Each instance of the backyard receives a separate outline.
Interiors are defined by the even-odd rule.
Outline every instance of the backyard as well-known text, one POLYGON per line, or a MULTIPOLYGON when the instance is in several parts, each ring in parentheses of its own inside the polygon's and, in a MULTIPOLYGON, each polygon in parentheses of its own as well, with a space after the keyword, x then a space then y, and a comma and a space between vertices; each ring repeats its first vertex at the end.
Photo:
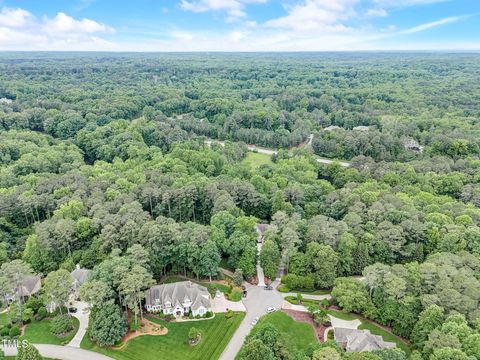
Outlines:
POLYGON ((149 320, 160 324, 168 329, 167 335, 155 336, 146 335, 138 337, 129 341, 122 349, 117 350, 109 348, 101 348, 92 343, 88 338, 88 333, 81 342, 81 348, 102 353, 115 359, 124 360, 134 360, 138 359, 138 354, 142 354, 142 360, 158 359, 161 353, 161 358, 170 359, 189 360, 218 359, 244 317, 246 313, 237 313, 230 319, 225 318, 224 314, 216 314, 215 318, 211 320, 194 322, 170 323, 149 316, 149 320), (189 345, 188 340, 189 329, 193 326, 201 332, 201 340, 197 345, 193 346, 189 345))
POLYGON ((251 333, 253 333, 263 324, 269 323, 275 326, 281 335, 288 349, 306 350, 308 348, 309 344, 317 342, 315 332, 312 325, 305 323, 296 321, 282 311, 278 311, 261 317, 257 325, 253 328, 251 333))
POLYGON ((72 319, 75 329, 68 334, 67 336, 63 337, 58 337, 51 333, 50 328, 50 319, 44 319, 40 321, 35 320, 25 326, 24 334, 20 339, 25 339, 32 343, 44 344, 65 345, 73 338, 77 331, 79 326, 79 320, 72 316, 72 319))

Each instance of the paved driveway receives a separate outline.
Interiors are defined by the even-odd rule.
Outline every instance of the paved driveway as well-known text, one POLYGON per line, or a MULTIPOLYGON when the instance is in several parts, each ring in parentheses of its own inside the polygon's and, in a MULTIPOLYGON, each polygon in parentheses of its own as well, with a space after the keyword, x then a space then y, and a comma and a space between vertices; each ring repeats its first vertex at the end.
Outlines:
POLYGON ((247 285, 248 297, 243 301, 247 311, 246 316, 235 333, 222 354, 219 360, 230 360, 234 359, 241 347, 246 337, 249 333, 252 327, 251 323, 254 318, 262 316, 266 314, 266 308, 272 306, 280 309, 283 299, 279 292, 275 290, 265 290, 258 286, 247 285))
POLYGON ((334 328, 339 328, 356 329, 361 325, 361 321, 357 319, 350 321, 340 319, 335 317, 331 315, 328 315, 331 321, 331 326, 334 328))
MULTIPOLYGON (((326 299, 331 300, 332 298, 330 294, 319 295, 305 294, 302 293, 302 298, 307 299, 313 300, 317 300, 322 301, 320 300, 326 299)), ((289 292, 287 293, 281 293, 284 298, 288 296, 292 296, 296 297, 297 295, 298 294, 293 292, 289 292)))
POLYGON ((79 328, 76 334, 68 344, 68 346, 80 348, 80 344, 87 330, 89 321, 89 313, 88 304, 84 302, 79 301, 75 301, 72 306, 77 307, 77 312, 71 314, 79 320, 79 328))
POLYGON ((263 243, 257 243, 257 249, 258 259, 256 267, 257 272, 258 284, 259 287, 263 287, 267 284, 265 284, 265 279, 263 269, 260 265, 260 256, 261 250, 263 243))
MULTIPOLYGON (((39 351, 42 356, 54 359, 67 360, 112 360, 110 357, 90 351, 72 347, 68 346, 53 345, 45 344, 33 344, 39 351)), ((1 346, 7 356, 15 356, 17 353, 17 349, 14 347, 9 347, 1 346)))
POLYGON ((214 313, 222 313, 227 312, 227 309, 230 309, 234 311, 246 311, 246 309, 242 301, 235 302, 227 300, 222 292, 221 294, 220 292, 220 297, 215 296, 215 297, 212 301, 212 308, 214 313))

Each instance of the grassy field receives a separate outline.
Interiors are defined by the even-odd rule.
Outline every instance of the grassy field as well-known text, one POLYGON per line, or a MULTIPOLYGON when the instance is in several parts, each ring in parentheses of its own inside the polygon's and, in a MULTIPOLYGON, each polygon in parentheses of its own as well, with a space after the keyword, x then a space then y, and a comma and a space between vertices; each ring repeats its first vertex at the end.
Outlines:
POLYGON ((30 323, 26 326, 24 334, 20 339, 25 339, 32 343, 46 344, 63 345, 69 342, 73 338, 77 331, 79 326, 79 320, 73 317, 72 318, 75 328, 68 336, 60 338, 54 335, 50 332, 50 320, 45 319, 40 321, 34 321, 30 323))
POLYGON ((234 317, 227 320, 223 314, 216 314, 215 318, 211 320, 193 322, 173 323, 167 323, 155 318, 148 319, 161 324, 168 329, 168 334, 160 336, 153 336, 147 335, 138 337, 129 341, 123 349, 117 350, 98 347, 89 340, 87 334, 83 339, 81 345, 82 348, 99 352, 116 359, 123 360, 138 360, 141 353, 142 360, 158 359, 201 360, 208 359, 214 360, 218 359, 244 317, 246 313, 236 313, 234 317), (201 333, 201 341, 195 346, 188 345, 188 333, 191 327, 196 327, 201 333))
POLYGON ((0 314, 0 326, 8 324, 7 323, 7 312, 5 312, 0 314))
POLYGON ((275 326, 281 334, 283 339, 285 342, 288 349, 306 350, 309 344, 317 342, 317 341, 313 327, 309 324, 305 323, 297 322, 288 315, 282 311, 278 311, 261 317, 257 325, 252 330, 253 334, 259 326, 263 324, 269 323, 275 326))
POLYGON ((340 319, 349 321, 359 319, 362 323, 359 327, 359 329, 364 330, 369 330, 372 334, 382 336, 384 341, 393 342, 400 348, 407 353, 407 355, 411 353, 409 346, 402 341, 399 337, 367 320, 364 319, 355 314, 350 313, 346 313, 339 311, 331 310, 326 311, 331 315, 340 319))
POLYGON ((260 167, 260 166, 265 164, 269 165, 273 164, 271 160, 271 155, 252 152, 248 152, 245 158, 242 162, 242 164, 244 164, 248 165, 252 169, 260 167))

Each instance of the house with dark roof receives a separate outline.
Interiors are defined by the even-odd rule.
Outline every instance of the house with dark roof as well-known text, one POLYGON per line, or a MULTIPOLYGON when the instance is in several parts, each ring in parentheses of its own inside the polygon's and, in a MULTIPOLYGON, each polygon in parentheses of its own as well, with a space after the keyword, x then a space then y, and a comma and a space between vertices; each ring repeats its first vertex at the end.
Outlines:
POLYGON ((191 310, 193 316, 202 315, 212 311, 212 307, 210 299, 210 295, 206 287, 188 281, 157 285, 152 287, 145 292, 145 307, 148 312, 161 312, 167 315, 175 315, 177 316, 188 315, 191 310))
POLYGON ((361 330, 355 329, 334 327, 334 338, 337 343, 344 348, 345 348, 346 352, 360 352, 378 350, 390 348, 394 348, 396 345, 395 343, 383 341, 383 337, 371 334, 369 330, 361 330))

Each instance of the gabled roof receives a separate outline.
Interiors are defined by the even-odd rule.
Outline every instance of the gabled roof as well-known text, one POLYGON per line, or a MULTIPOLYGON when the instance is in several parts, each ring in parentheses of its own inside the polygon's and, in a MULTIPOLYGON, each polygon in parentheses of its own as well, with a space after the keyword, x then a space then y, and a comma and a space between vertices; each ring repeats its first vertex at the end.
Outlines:
POLYGON ((34 275, 36 276, 30 276, 25 279, 20 286, 17 291, 18 295, 25 297, 26 296, 30 296, 38 292, 41 288, 41 279, 39 275, 34 275))
POLYGON ((195 310, 202 306, 206 308, 211 308, 210 296, 208 291, 205 287, 190 281, 184 281, 169 284, 155 285, 145 292, 146 305, 163 305, 169 302, 172 307, 183 306, 183 303, 190 302, 192 310, 195 310), (156 299, 159 299, 159 303, 156 303, 156 299))
POLYGON ((369 330, 363 330, 343 328, 334 328, 335 341, 344 346, 347 352, 359 352, 368 351, 379 350, 387 348, 393 348, 397 345, 394 343, 384 341, 382 337, 375 335, 371 334, 369 330))
POLYGON ((79 286, 85 283, 86 282, 91 271, 92 270, 77 268, 71 272, 71 276, 72 276, 77 286, 78 285, 79 286))

